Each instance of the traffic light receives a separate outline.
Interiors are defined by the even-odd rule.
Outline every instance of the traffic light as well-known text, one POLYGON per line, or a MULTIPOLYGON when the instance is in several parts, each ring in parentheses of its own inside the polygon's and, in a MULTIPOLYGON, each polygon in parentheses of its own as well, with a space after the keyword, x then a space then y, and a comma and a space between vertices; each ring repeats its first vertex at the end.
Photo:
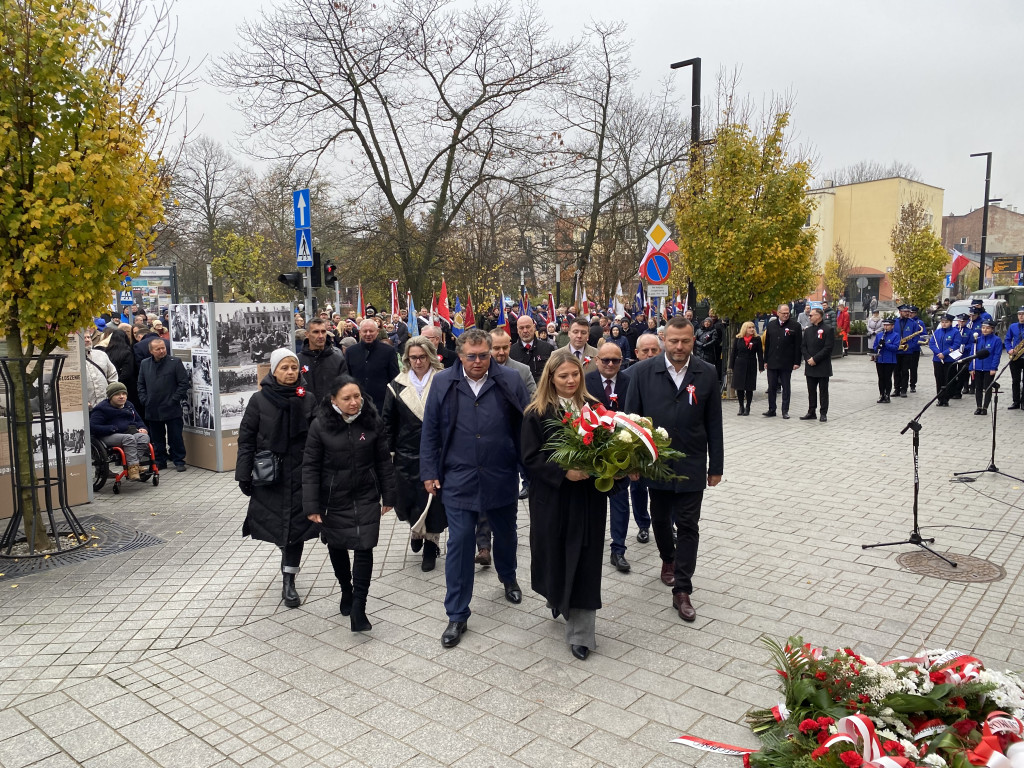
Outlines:
POLYGON ((324 285, 331 286, 335 285, 338 280, 338 272, 337 267, 332 260, 326 260, 323 265, 323 281, 324 285))
POLYGON ((316 288, 321 287, 321 255, 319 251, 314 250, 313 255, 313 264, 310 270, 311 287, 316 288))
POLYGON ((303 275, 301 272, 289 272, 287 273, 283 273, 278 276, 278 280, 294 290, 304 294, 305 291, 303 275))

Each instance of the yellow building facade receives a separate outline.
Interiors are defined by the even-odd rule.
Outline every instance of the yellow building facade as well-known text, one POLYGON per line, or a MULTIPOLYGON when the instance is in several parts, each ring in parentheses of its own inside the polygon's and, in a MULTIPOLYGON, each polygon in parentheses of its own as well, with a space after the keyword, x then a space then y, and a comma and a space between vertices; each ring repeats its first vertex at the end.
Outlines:
MULTIPOLYGON (((815 256, 820 271, 838 243, 854 264, 847 290, 851 301, 859 305, 861 290, 854 285, 859 276, 869 281, 863 295, 876 297, 882 302, 894 300, 888 275, 893 265, 893 255, 889 242, 892 230, 897 222, 903 205, 915 201, 921 201, 930 215, 930 225, 937 236, 941 236, 943 189, 900 177, 840 185, 833 185, 808 191, 807 196, 817 202, 807 225, 819 230, 815 256)), ((820 285, 815 298, 822 298, 820 285)))

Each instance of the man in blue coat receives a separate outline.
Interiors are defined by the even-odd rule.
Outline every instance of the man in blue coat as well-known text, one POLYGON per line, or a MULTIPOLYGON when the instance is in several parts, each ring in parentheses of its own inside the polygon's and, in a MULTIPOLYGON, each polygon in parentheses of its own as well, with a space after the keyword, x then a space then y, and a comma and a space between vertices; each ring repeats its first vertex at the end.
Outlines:
POLYGON ((474 580, 475 533, 480 514, 485 513, 493 534, 493 562, 509 603, 520 603, 523 595, 516 579, 516 515, 518 506, 520 443, 523 411, 529 400, 520 375, 491 359, 491 336, 481 329, 464 330, 458 341, 459 360, 453 367, 435 374, 424 412, 420 451, 420 476, 428 493, 441 496, 448 518, 449 536, 445 570, 447 590, 444 607, 450 621, 441 638, 444 648, 456 646, 467 627, 474 580))
POLYGON ((647 359, 630 368, 630 381, 623 410, 651 418, 655 427, 667 429, 673 447, 686 455, 671 466, 680 479, 659 483, 649 481, 652 527, 662 561, 662 582, 673 587, 673 606, 683 621, 693 622, 697 616, 690 599, 699 543, 699 521, 704 488, 719 485, 723 475, 724 451, 720 390, 716 367, 693 356, 694 332, 692 322, 677 314, 668 323, 665 334, 665 354, 647 359), (678 544, 674 547, 672 536, 673 521, 678 531, 678 544))

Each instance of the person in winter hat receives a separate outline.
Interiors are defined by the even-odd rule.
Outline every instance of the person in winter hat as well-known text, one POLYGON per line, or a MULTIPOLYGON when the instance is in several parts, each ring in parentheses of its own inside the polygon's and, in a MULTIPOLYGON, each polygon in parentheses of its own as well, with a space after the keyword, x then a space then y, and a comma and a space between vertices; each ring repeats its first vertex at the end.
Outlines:
POLYGON ((316 538, 317 529, 302 512, 302 461, 307 436, 315 405, 313 396, 307 392, 300 374, 298 357, 291 349, 280 348, 273 351, 270 358, 270 373, 262 380, 260 390, 250 398, 240 425, 235 477, 243 494, 250 498, 241 534, 277 545, 282 551, 282 600, 287 607, 294 608, 302 604, 294 580, 298 574, 305 541, 316 538), (252 476, 256 453, 269 450, 277 458, 278 468, 273 482, 255 485, 252 476))
POLYGON ((140 462, 149 457, 149 435, 144 422, 128 399, 128 393, 125 385, 115 381, 107 386, 105 391, 106 399, 98 403, 90 412, 90 430, 92 435, 99 438, 107 447, 120 446, 125 455, 129 480, 141 480, 140 462))

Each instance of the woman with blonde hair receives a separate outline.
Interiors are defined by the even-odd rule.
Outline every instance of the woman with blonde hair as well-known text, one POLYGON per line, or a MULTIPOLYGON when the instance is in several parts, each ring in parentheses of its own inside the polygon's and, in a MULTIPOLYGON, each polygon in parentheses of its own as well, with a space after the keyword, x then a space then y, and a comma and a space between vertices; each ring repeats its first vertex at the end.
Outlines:
MULTIPOLYGON (((434 374, 444 369, 433 344, 427 337, 420 335, 408 339, 402 357, 402 371, 386 388, 382 417, 390 451, 394 454, 393 460, 396 476, 397 494, 395 508, 396 516, 413 527, 426 505, 428 496, 420 476, 420 440, 425 406, 434 374)), ((425 521, 426 533, 411 532, 410 546, 413 552, 423 551, 421 569, 427 573, 435 568, 441 534, 447 526, 446 514, 439 495, 433 499, 425 521)))
POLYGON ((583 661, 596 645, 595 626, 596 612, 601 606, 601 586, 607 507, 606 494, 596 490, 593 477, 580 470, 564 470, 551 460, 546 444, 564 417, 575 418, 586 403, 595 401, 585 390, 583 366, 566 347, 555 351, 547 361, 532 401, 525 409, 521 441, 523 461, 530 480, 529 497, 532 589, 545 598, 554 618, 563 615, 566 621, 566 639, 575 657, 583 661))
POLYGON ((761 339, 756 333, 755 323, 748 321, 743 323, 733 343, 730 364, 733 371, 733 386, 736 391, 739 402, 738 416, 749 416, 753 392, 756 388, 758 373, 764 370, 763 348, 761 339))

